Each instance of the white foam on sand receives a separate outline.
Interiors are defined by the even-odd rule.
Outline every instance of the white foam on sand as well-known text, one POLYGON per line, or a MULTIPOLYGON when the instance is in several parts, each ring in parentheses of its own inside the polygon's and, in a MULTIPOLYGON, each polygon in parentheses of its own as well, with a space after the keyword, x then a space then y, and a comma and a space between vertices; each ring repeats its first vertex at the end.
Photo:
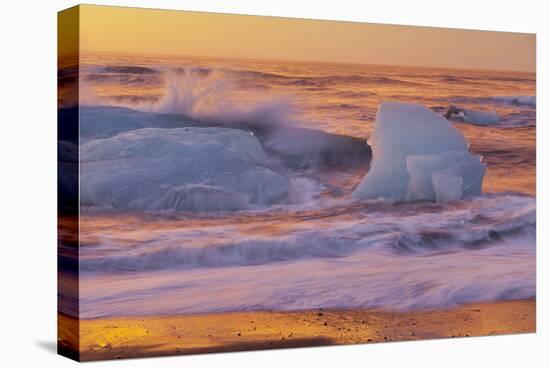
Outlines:
POLYGON ((534 198, 509 195, 472 197, 466 207, 457 203, 410 203, 417 209, 407 214, 406 206, 387 205, 385 209, 370 211, 368 204, 358 217, 345 211, 329 220, 318 212, 297 226, 264 217, 250 224, 244 216, 228 225, 205 226, 204 217, 197 222, 188 215, 173 223, 168 231, 163 226, 153 229, 148 224, 140 232, 138 222, 121 232, 113 231, 110 223, 107 237, 97 244, 97 226, 90 227, 82 233, 84 245, 81 249, 80 318, 96 317, 266 310, 291 310, 323 308, 379 308, 406 310, 441 308, 471 303, 531 298, 535 296, 535 230, 536 214, 534 198), (257 229, 264 228, 277 228, 278 235, 257 236, 257 229))

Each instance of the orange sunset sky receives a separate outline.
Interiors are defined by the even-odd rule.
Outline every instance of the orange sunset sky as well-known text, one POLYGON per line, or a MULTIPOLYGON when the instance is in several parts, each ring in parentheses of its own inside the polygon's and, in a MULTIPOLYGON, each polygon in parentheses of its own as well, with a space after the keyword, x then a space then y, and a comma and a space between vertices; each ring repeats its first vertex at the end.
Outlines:
POLYGON ((138 53, 293 60, 441 67, 535 71, 535 35, 531 34, 372 24, 362 23, 239 15, 116 7, 80 5, 80 50, 87 51, 138 53))

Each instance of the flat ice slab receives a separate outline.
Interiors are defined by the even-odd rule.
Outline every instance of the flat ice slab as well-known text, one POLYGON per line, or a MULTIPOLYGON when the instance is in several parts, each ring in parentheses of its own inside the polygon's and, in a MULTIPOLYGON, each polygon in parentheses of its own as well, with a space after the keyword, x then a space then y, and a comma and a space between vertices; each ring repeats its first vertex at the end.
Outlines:
POLYGON ((160 210, 215 211, 246 209, 251 204, 268 205, 285 201, 291 184, 286 177, 268 168, 267 157, 259 142, 252 133, 235 129, 190 127, 169 129, 149 128, 138 129, 122 133, 106 139, 98 139, 82 144, 80 148, 81 170, 81 204, 126 210, 160 210))
POLYGON ((447 120, 438 114, 421 105, 393 102, 383 102, 378 109, 375 128, 369 142, 373 150, 373 157, 370 169, 354 191, 353 196, 358 199, 383 198, 397 201, 412 200, 420 200, 443 201, 456 200, 469 195, 477 195, 481 193, 481 185, 486 171, 480 157, 468 153, 468 143, 462 133, 447 120))

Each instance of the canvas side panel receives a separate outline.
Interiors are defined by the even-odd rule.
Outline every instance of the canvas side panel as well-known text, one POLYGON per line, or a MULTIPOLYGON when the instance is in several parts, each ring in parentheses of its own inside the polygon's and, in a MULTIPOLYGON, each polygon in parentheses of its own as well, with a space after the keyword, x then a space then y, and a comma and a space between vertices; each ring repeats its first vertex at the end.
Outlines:
POLYGON ((58 12, 58 353, 72 359, 79 360, 79 234, 79 227, 78 172, 79 152, 78 148, 79 134, 79 116, 78 112, 79 86, 79 6, 58 12))

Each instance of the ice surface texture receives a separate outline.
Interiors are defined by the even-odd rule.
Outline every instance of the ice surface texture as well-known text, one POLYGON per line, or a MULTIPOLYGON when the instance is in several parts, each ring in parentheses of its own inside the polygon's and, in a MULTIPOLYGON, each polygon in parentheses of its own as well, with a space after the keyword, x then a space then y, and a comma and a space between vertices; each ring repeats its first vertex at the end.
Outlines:
POLYGON ((284 176, 273 171, 267 167, 267 157, 259 142, 252 133, 236 129, 187 127, 170 129, 154 128, 143 128, 119 134, 109 138, 94 140, 81 145, 81 204, 135 210, 172 210, 211 211, 245 209, 251 204, 271 204, 285 201, 290 185, 289 180, 284 176))
POLYGON ((393 102, 383 102, 378 109, 375 128, 369 142, 373 150, 373 157, 370 170, 360 182, 353 194, 357 199, 384 198, 397 201, 411 200, 451 201, 459 199, 464 196, 480 194, 485 168, 479 157, 468 153, 468 143, 462 133, 447 120, 424 106, 393 102))
POLYGON ((111 107, 104 106, 100 107, 81 107, 79 110, 79 125, 80 143, 85 143, 94 139, 111 137, 119 133, 148 127, 167 128, 187 127, 197 125, 192 120, 184 116, 141 112, 122 107, 111 107))
POLYGON ((501 119, 495 111, 479 111, 466 109, 464 112, 463 119, 464 121, 472 124, 489 125, 497 125, 501 123, 501 119))

